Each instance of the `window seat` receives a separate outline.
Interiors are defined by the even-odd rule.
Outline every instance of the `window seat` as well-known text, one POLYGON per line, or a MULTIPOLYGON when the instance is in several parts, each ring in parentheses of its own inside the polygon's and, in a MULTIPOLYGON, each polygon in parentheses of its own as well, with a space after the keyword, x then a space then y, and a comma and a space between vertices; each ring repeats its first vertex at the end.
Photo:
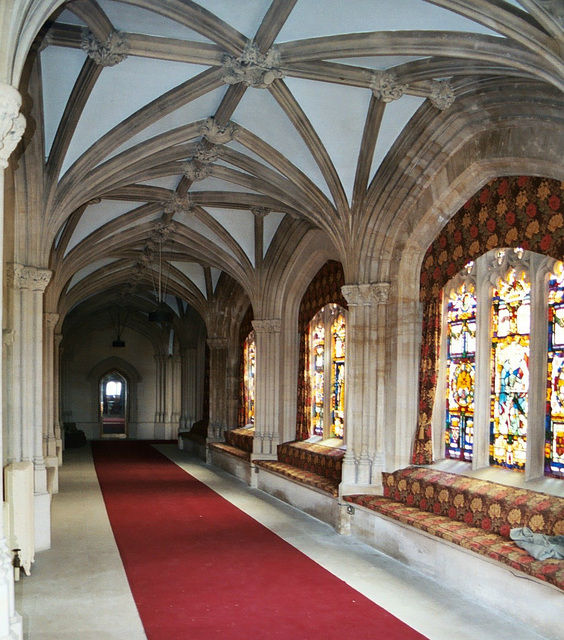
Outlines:
POLYGON ((188 431, 179 431, 178 436, 178 445, 179 449, 188 451, 204 459, 206 458, 206 445, 208 430, 208 420, 199 420, 194 423, 188 431))
POLYGON ((410 467, 390 473, 383 473, 384 496, 364 495, 351 495, 343 497, 345 501, 366 508, 498 562, 534 578, 551 584, 564 590, 564 560, 551 559, 538 561, 516 545, 509 537, 510 528, 528 527, 534 532, 549 535, 564 535, 564 499, 524 489, 511 487, 428 468, 410 467))
POLYGON ((208 448, 215 451, 219 451, 250 463, 251 456, 253 449, 254 428, 238 428, 225 431, 225 442, 213 442, 209 443, 208 448))
POLYGON ((259 467, 286 477, 295 482, 312 487, 327 493, 334 497, 338 497, 338 489, 341 481, 342 461, 346 451, 342 447, 329 446, 319 443, 310 443, 303 441, 294 441, 277 445, 277 460, 253 460, 254 464, 259 467))

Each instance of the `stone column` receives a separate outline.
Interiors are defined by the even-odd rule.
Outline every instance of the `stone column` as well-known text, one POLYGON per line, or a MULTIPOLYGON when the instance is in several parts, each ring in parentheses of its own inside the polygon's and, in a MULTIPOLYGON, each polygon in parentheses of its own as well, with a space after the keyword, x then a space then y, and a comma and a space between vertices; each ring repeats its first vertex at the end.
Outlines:
MULTIPOLYGON (((4 170, 8 165, 8 159, 21 138, 25 128, 25 118, 19 113, 21 105, 21 96, 15 88, 0 82, 0 229, 4 229, 4 170)), ((21 640, 23 633, 21 616, 15 611, 13 581, 13 572, 11 564, 11 553, 8 548, 4 533, 3 518, 0 518, 0 639, 21 640)), ((4 260, 2 242, 0 244, 0 281, 4 282, 3 271, 4 260)), ((0 432, 0 459, 3 459, 2 448, 4 439, 0 432)), ((3 327, 3 303, 0 301, 0 320, 3 327)), ((2 423, 2 417, 0 413, 0 431, 4 431, 8 426, 2 423)), ((3 474, 0 474, 0 494, 3 494, 3 474)), ((2 396, 3 384, 0 384, 0 400, 2 396)), ((3 375, 3 365, 0 369, 0 375, 3 375)))
POLYGON ((43 358, 43 430, 45 463, 47 470, 48 489, 50 493, 58 493, 58 474, 59 460, 57 448, 57 441, 55 431, 56 412, 55 385, 56 368, 55 363, 55 339, 54 330, 60 315, 56 313, 44 313, 43 358))
POLYGON ((44 313, 44 340, 43 344, 44 350, 44 369, 43 378, 44 407, 43 412, 44 418, 43 425, 44 429, 45 451, 45 455, 49 457, 57 456, 55 429, 55 399, 54 395, 55 389, 55 339, 54 330, 59 318, 59 314, 53 313, 44 313))
POLYGON ((255 431, 253 450, 253 457, 265 459, 275 459, 279 442, 279 433, 281 422, 280 409, 280 389, 281 357, 280 348, 281 320, 277 319, 270 320, 254 320, 252 324, 255 331, 256 341, 255 431))
POLYGON ((383 433, 384 423, 386 332, 386 305, 390 283, 348 284, 342 287, 342 292, 348 303, 346 346, 346 374, 345 439, 347 450, 343 465, 341 493, 360 492, 380 492, 381 473, 384 468, 383 433))
POLYGON ((218 337, 212 337, 207 340, 210 353, 210 413, 208 433, 208 441, 221 441, 224 435, 224 431, 226 427, 225 417, 226 384, 227 366, 227 339, 218 337))
POLYGON ((177 355, 167 356, 166 363, 165 390, 165 439, 176 439, 178 435, 180 416, 180 373, 181 357, 177 355))
POLYGON ((61 352, 60 347, 63 335, 57 332, 54 337, 54 355, 53 360, 54 368, 53 381, 54 425, 56 448, 58 460, 58 464, 62 465, 62 453, 63 449, 62 434, 62 416, 61 389, 61 352))
POLYGON ((60 346, 60 363, 61 373, 60 377, 62 390, 60 399, 62 423, 69 422, 73 422, 72 399, 72 374, 71 365, 74 354, 65 347, 61 350, 60 346))
POLYGON ((15 337, 10 360, 13 368, 13 375, 7 389, 11 410, 10 414, 11 448, 9 456, 11 461, 33 461, 34 469, 35 522, 35 538, 36 550, 50 549, 50 496, 48 492, 47 470, 44 456, 43 418, 43 295, 51 277, 50 270, 14 263, 9 266, 7 277, 12 314, 11 320, 15 337))
POLYGON ((162 355, 155 355, 154 357, 156 365, 155 377, 156 383, 156 387, 154 429, 154 437, 160 439, 165 437, 165 424, 165 394, 166 356, 162 355))
POLYGON ((181 411, 180 426, 181 430, 189 430, 196 420, 196 407, 197 389, 196 385, 197 359, 197 350, 194 348, 187 348, 180 351, 181 363, 181 411))

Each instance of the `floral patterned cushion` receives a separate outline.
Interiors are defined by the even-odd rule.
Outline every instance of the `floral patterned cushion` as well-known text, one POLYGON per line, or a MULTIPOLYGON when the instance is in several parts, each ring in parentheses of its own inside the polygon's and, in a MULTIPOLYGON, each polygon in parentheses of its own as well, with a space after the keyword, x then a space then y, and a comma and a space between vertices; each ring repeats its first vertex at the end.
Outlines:
POLYGON ((386 497, 370 495, 351 495, 343 497, 346 501, 365 507, 397 520, 405 524, 421 530, 484 556, 503 563, 536 578, 550 583, 564 590, 564 560, 551 559, 543 561, 536 560, 513 542, 495 533, 490 533, 461 521, 420 509, 386 497))
POLYGON ((250 453, 253 451, 253 441, 255 432, 253 428, 238 428, 236 429, 228 430, 225 434, 225 439, 226 443, 234 447, 250 453))
POLYGON ((251 453, 243 450, 237 447, 234 447, 225 443, 218 442, 214 442, 209 444, 209 448, 234 456, 243 460, 250 461, 251 453))
POLYGON ((332 480, 341 481, 342 461, 345 454, 345 450, 341 448, 336 448, 314 443, 307 443, 303 441, 296 441, 278 445, 277 452, 278 461, 305 470, 332 480))
POLYGON ((258 466, 282 475, 302 484, 314 487, 328 493, 334 497, 338 497, 339 480, 335 480, 295 466, 280 461, 266 460, 255 460, 254 464, 258 466))
POLYGON ((499 534, 509 539, 510 528, 528 526, 532 531, 551 535, 564 535, 564 499, 533 491, 514 488, 487 481, 467 477, 426 468, 410 467, 390 473, 383 473, 384 496, 412 507, 463 522, 484 531, 499 534))

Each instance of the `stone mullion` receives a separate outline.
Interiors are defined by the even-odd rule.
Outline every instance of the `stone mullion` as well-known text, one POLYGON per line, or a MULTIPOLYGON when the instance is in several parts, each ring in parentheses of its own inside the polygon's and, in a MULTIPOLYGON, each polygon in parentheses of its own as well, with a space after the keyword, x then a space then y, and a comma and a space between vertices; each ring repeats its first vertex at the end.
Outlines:
POLYGON ((209 338, 208 343, 210 354, 210 395, 209 410, 210 414, 209 419, 209 439, 213 441, 220 441, 223 437, 223 432, 226 426, 225 421, 225 406, 227 363, 227 340, 223 338, 209 338))
POLYGON ((53 382, 53 401, 54 423, 54 429, 57 454, 59 465, 62 464, 62 446, 61 399, 60 395, 61 389, 61 355, 60 346, 62 339, 62 334, 58 333, 54 335, 54 352, 53 363, 54 367, 53 382))
POLYGON ((256 457, 267 458, 276 458, 281 419, 279 410, 280 368, 281 355, 280 350, 281 320, 275 319, 273 320, 254 320, 252 324, 255 331, 256 341, 256 362, 255 419, 255 436, 253 446, 253 453, 256 457))
POLYGON ((196 376, 197 356, 196 349, 183 349, 181 352, 181 420, 180 425, 182 430, 186 430, 190 428, 196 419, 196 376))
POLYGON ((59 319, 59 315, 55 313, 44 313, 44 339, 43 343, 44 353, 44 364, 43 373, 44 381, 43 385, 44 395, 43 409, 44 421, 45 455, 48 457, 53 457, 57 455, 57 448, 55 430, 55 396, 54 398, 56 369, 55 362, 55 340, 54 329, 59 319))

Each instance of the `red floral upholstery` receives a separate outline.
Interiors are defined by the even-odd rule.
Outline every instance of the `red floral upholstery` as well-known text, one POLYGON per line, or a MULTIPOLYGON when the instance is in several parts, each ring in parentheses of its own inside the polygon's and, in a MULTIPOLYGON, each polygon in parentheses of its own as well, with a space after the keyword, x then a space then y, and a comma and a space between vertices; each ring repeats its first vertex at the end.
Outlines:
POLYGON ((306 471, 340 482, 342 470, 342 463, 345 453, 345 449, 331 447, 319 444, 309 443, 302 441, 297 441, 280 444, 277 448, 277 457, 279 461, 306 471))
POLYGON ((231 430, 225 432, 225 439, 226 443, 234 447, 250 453, 252 453, 253 449, 254 429, 250 428, 239 428, 231 430))
POLYGON ((293 465, 278 461, 268 460, 255 460, 253 464, 268 470, 282 475, 302 484, 313 487, 330 494, 334 497, 338 497, 338 488, 341 480, 331 479, 307 470, 299 468, 293 465))
POLYGON ((383 473, 384 496, 364 495, 344 496, 346 501, 365 507, 502 563, 564 589, 564 560, 551 560, 538 561, 516 545, 509 537, 510 528, 527 526, 536 532, 552 535, 564 535, 564 499, 523 489, 516 489, 494 483, 425 468, 407 468, 391 473, 383 473))

